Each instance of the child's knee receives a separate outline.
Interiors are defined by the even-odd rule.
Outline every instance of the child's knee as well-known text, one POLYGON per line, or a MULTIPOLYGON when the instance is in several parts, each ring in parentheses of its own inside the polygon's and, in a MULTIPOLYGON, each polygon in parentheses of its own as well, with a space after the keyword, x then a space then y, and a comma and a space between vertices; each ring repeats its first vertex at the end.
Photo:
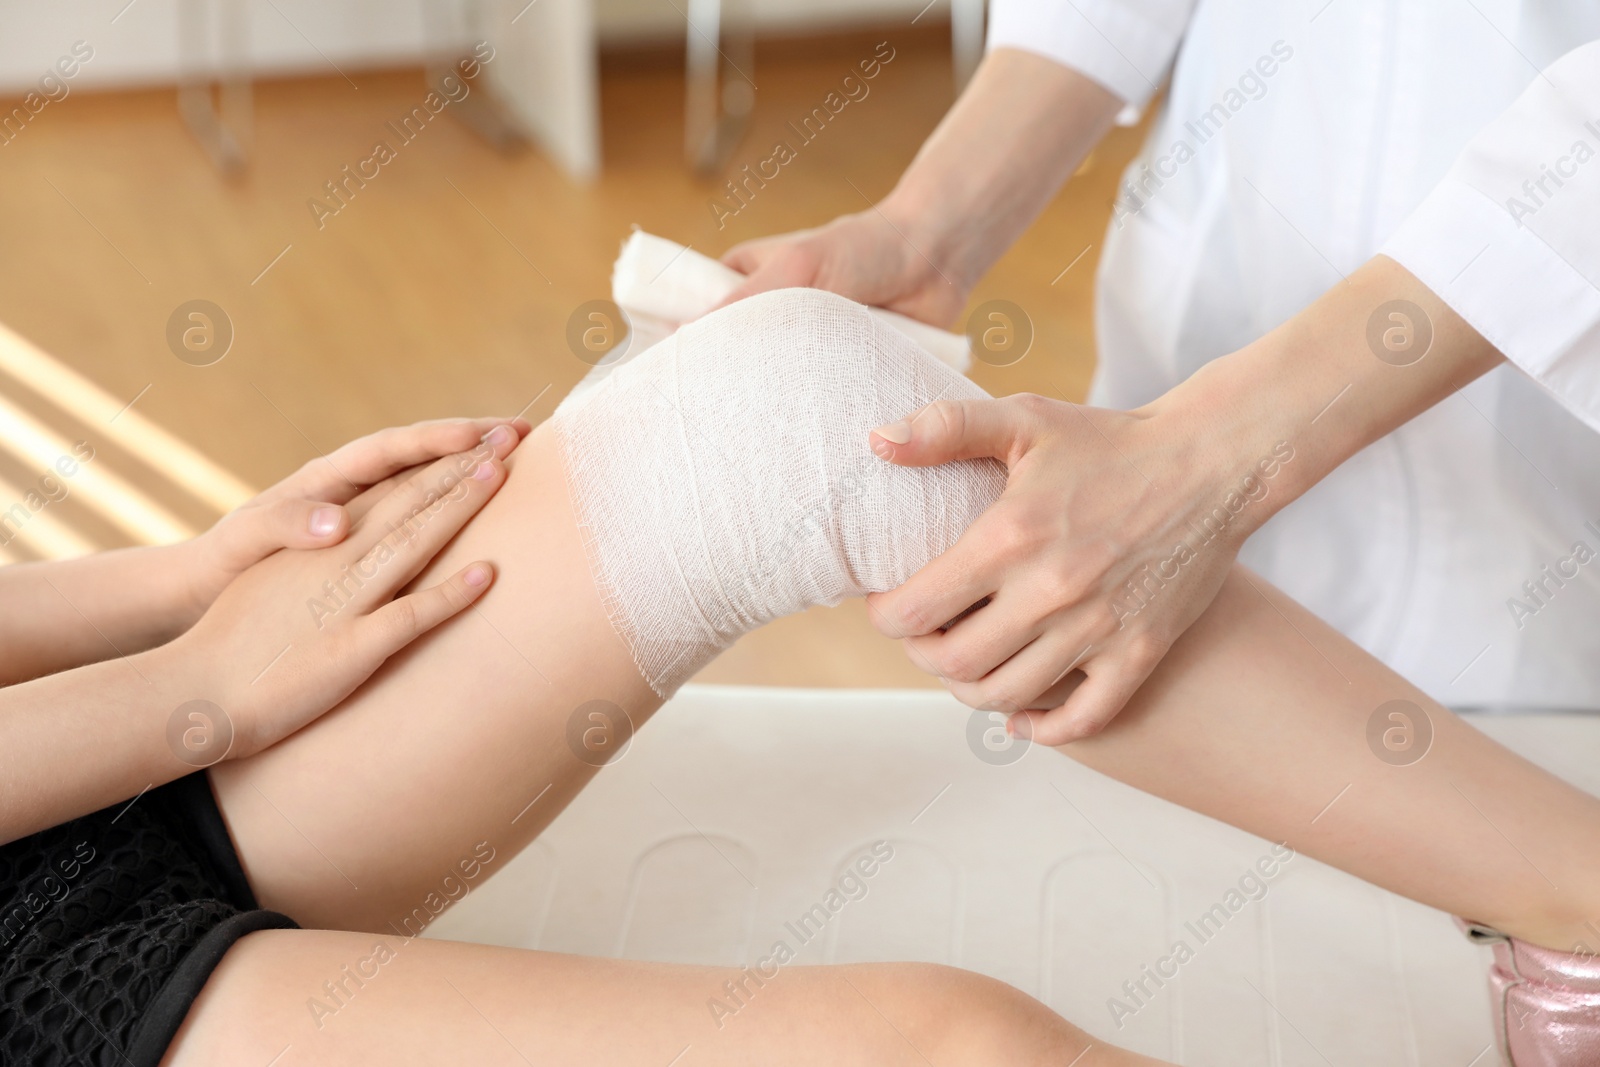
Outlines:
POLYGON ((915 469, 890 464, 871 453, 867 433, 940 397, 982 397, 983 391, 850 300, 821 291, 797 289, 760 294, 691 323, 563 404, 555 420, 568 480, 591 563, 616 628, 627 642, 644 678, 664 697, 734 639, 776 617, 866 592, 893 588, 950 545, 1004 487, 1004 469, 990 460, 915 469))
POLYGON ((893 1004, 880 1009, 899 1027, 925 1057, 933 1063, 1016 1065, 1069 1063, 1091 1044, 1089 1038, 1040 1002, 1005 983, 961 968, 927 964, 891 964, 872 969, 881 974, 860 983, 864 990, 894 989, 893 1004))

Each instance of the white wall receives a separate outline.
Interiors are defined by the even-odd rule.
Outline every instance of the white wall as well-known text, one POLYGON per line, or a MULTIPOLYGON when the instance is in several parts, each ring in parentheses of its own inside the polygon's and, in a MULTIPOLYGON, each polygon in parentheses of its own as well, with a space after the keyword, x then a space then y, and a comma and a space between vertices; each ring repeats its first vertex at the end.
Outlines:
MULTIPOLYGON (((424 42, 449 46, 465 40, 470 32, 460 24, 463 0, 209 0, 211 9, 236 1, 247 8, 252 63, 258 75, 328 73, 418 62, 424 54, 424 42), (423 14, 426 2, 434 26, 425 28, 423 14)), ((31 0, 0 0, 0 93, 18 94, 31 86, 81 39, 94 49, 94 57, 71 82, 72 89, 174 83, 178 73, 177 22, 178 0, 31 0)), ((748 0, 762 32, 802 31, 859 22, 915 16, 928 0, 748 0)), ((633 43, 682 39, 686 0, 599 0, 594 6, 595 23, 602 43, 633 43)), ((518 11, 526 0, 479 0, 518 11)), ((937 0, 929 15, 948 16, 948 0, 937 0)))
MULTIPOLYGON (((178 71, 177 0, 102 0, 0 0, 0 91, 16 92, 30 86, 80 39, 94 48, 94 57, 72 81, 73 87, 114 87, 175 81, 178 71)), ((262 73, 334 72, 334 65, 347 69, 413 62, 422 54, 423 27, 420 4, 361 0, 320 3, 309 0, 247 0, 250 49, 255 68, 262 73)))

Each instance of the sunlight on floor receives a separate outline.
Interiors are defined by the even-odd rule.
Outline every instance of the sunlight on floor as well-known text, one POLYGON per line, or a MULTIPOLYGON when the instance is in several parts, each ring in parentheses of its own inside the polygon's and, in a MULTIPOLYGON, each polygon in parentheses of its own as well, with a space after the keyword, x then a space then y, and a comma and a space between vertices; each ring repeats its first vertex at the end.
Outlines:
MULTIPOLYGON (((95 463, 96 451, 84 440, 73 441, 29 412, 10 391, 0 388, 0 450, 41 472, 36 483, 25 488, 0 477, 0 562, 14 562, 20 557, 9 550, 15 541, 33 558, 56 559, 82 555, 108 547, 75 528, 71 521, 45 509, 68 496, 67 482, 86 506, 139 544, 166 543, 192 537, 197 530, 125 478, 95 463)), ((95 427, 103 440, 130 454, 151 472, 221 515, 254 495, 256 491, 176 437, 13 332, 0 325, 0 371, 53 403, 60 413, 87 427, 95 427)))

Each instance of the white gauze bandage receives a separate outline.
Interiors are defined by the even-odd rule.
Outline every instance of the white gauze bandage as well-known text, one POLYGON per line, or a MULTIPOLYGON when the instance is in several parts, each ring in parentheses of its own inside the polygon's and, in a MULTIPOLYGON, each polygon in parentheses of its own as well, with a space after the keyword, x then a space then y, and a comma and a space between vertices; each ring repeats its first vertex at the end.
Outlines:
MULTIPOLYGON (((744 280, 744 276, 717 261, 670 240, 635 229, 624 243, 612 272, 612 300, 628 314, 633 332, 630 347, 636 354, 659 342, 685 323, 696 320, 718 305, 744 280)), ((968 371, 971 361, 969 339, 886 309, 874 308, 870 312, 958 371, 968 371)))
POLYGON ((691 323, 563 401, 554 418, 567 478, 592 571, 611 619, 647 682, 664 698, 742 634, 805 607, 896 587, 949 546, 1005 488, 1005 468, 993 459, 919 468, 895 466, 871 454, 869 430, 906 417, 935 399, 984 398, 985 392, 852 301, 817 290, 791 289, 757 295, 691 323))

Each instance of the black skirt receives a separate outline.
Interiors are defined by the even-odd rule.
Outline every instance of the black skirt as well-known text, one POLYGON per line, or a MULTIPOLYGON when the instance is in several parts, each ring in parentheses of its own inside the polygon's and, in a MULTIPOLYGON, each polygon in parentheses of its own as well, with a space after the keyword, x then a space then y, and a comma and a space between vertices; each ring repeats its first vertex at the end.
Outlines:
POLYGON ((0 847, 0 1064, 35 1067, 88 1064, 124 1067, 157 1067, 196 997, 228 948, 246 934, 263 929, 295 928, 295 922, 280 914, 258 908, 203 771, 198 772, 120 804, 0 847))

